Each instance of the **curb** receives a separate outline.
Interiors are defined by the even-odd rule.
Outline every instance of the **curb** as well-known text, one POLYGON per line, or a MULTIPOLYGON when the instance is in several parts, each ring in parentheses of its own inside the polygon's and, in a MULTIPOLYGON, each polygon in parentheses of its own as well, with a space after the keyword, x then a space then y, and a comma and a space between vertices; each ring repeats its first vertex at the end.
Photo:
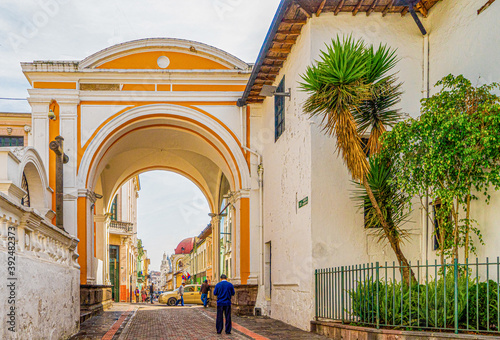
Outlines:
POLYGON ((125 339, 126 334, 131 324, 131 322, 139 308, 137 306, 125 319, 120 327, 114 335, 112 339, 115 340, 120 340, 125 339))

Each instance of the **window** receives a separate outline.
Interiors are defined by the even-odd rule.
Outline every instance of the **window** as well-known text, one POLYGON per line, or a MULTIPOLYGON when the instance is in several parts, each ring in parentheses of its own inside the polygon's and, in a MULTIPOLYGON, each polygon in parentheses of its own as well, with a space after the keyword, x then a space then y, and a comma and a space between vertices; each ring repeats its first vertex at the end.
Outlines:
POLYGON ((446 244, 447 237, 450 237, 446 233, 446 229, 442 229, 443 225, 449 225, 452 221, 452 217, 451 212, 444 216, 440 212, 442 205, 439 198, 433 205, 433 213, 435 232, 433 236, 433 250, 440 250, 440 246, 441 238, 443 238, 446 250, 448 247, 446 244), (445 233, 442 235, 440 234, 445 233))
POLYGON ((0 147, 3 147, 24 146, 24 137, 22 136, 0 136, 0 147))
POLYGON ((368 144, 369 138, 367 137, 362 137, 361 140, 362 146, 366 156, 368 159, 370 156, 370 149, 368 148, 368 144))
POLYGON ((194 292, 194 287, 192 286, 187 286, 189 287, 185 287, 185 292, 194 292))
MULTIPOLYGON (((274 96, 275 102, 275 141, 277 141, 283 132, 285 127, 285 96, 274 96)), ((276 92, 283 93, 285 85, 285 79, 284 76, 276 90, 276 92)))
POLYGON ((118 196, 117 194, 113 200, 111 207, 111 220, 116 221, 118 220, 117 215, 117 200, 118 196))
MULTIPOLYGON (((370 199, 366 199, 364 205, 364 227, 367 228, 374 228, 381 227, 380 225, 374 226, 369 227, 369 208, 371 205, 370 199)), ((369 139, 368 137, 361 137, 361 141, 364 153, 368 159, 370 156, 370 151, 368 147, 368 143, 369 139)))
POLYGON ((30 207, 30 196, 28 182, 25 174, 23 171, 22 180, 22 188, 25 192, 25 194, 21 200, 21 204, 26 207, 30 207))

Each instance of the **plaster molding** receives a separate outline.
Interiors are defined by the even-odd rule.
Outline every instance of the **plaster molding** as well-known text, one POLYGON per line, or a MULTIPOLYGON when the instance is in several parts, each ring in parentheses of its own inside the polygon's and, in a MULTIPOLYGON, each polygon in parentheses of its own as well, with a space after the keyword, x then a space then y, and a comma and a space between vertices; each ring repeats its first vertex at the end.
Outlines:
POLYGON ((192 47, 197 51, 190 54, 196 54, 216 60, 228 66, 232 66, 241 70, 248 69, 249 65, 238 58, 228 53, 209 45, 189 40, 168 38, 150 38, 131 41, 115 45, 95 53, 78 63, 78 70, 95 67, 108 61, 127 54, 130 51, 135 51, 141 49, 145 49, 154 50, 160 48, 164 49, 181 50, 186 54, 192 47))
MULTIPOLYGON (((229 165, 229 169, 234 177, 236 185, 238 187, 241 175, 241 186, 246 189, 250 184, 250 175, 247 163, 236 140, 233 137, 224 127, 210 117, 204 115, 193 109, 173 104, 153 104, 138 107, 127 111, 113 119, 101 129, 89 144, 82 158, 78 175, 78 182, 80 186, 93 185, 93 172, 96 169, 91 169, 91 164, 93 159, 97 152, 101 153, 107 149, 101 147, 105 140, 114 130, 132 120, 142 117, 146 117, 153 113, 158 114, 167 114, 171 116, 164 118, 175 124, 179 120, 189 119, 197 121, 220 137, 226 143, 227 147, 221 145, 221 142, 211 135, 206 136, 218 145, 220 145, 219 149, 223 154, 225 159, 229 165), (235 164, 232 158, 232 156, 237 160, 235 164), (89 183, 87 183, 87 177, 89 177, 89 183)), ((206 135, 208 132, 203 131, 206 135)), ((200 129, 200 127, 195 128, 200 129)))
POLYGON ((78 197, 86 197, 91 203, 95 203, 97 200, 96 193, 89 189, 78 189, 78 197))
POLYGON ((3 212, 0 216, 0 251, 7 250, 7 227, 14 227, 16 230, 16 248, 18 254, 33 258, 51 262, 70 267, 80 268, 76 260, 78 256, 75 252, 79 240, 53 225, 33 208, 27 208, 15 203, 7 197, 0 195, 0 209, 3 212))

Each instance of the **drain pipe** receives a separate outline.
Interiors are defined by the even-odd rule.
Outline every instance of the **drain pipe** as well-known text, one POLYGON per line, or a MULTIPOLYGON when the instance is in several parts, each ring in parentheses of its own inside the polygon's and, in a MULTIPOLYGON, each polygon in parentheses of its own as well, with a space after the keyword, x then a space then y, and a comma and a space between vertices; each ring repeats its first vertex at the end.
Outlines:
POLYGON ((260 273, 259 277, 260 285, 264 285, 263 276, 263 272, 264 274, 263 267, 263 243, 264 237, 263 232, 263 170, 262 157, 260 153, 245 146, 242 146, 243 149, 253 154, 257 157, 258 161, 258 174, 259 196, 259 224, 260 232, 259 239, 260 237, 259 247, 260 269, 260 273))
POLYGON ((240 133, 240 141, 241 145, 245 145, 245 130, 243 114, 244 113, 243 108, 243 106, 242 106, 238 109, 240 109, 240 128, 241 126, 240 133))
MULTIPOLYGON (((425 34, 423 38, 423 74, 423 87, 424 85, 423 94, 423 98, 428 99, 430 96, 430 47, 429 34, 425 34)), ((424 202, 425 206, 424 213, 425 211, 425 230, 426 228, 425 257, 428 261, 429 251, 429 216, 429 193, 427 189, 424 202)))

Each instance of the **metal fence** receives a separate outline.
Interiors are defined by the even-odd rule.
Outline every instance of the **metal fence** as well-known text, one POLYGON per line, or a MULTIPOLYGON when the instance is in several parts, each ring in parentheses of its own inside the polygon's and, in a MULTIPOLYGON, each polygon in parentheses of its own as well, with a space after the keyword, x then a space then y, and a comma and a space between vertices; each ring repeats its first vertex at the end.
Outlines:
POLYGON ((415 265, 408 264, 414 274, 414 279, 405 279, 401 272, 401 268, 409 268, 395 263, 382 265, 375 263, 315 270, 315 280, 316 320, 327 319, 379 328, 384 327, 407 329, 453 331, 457 333, 461 331, 499 334, 500 316, 500 257, 493 263, 487 258, 485 262, 468 262, 461 264, 457 262, 438 264, 436 260, 433 264, 419 262, 415 265))

